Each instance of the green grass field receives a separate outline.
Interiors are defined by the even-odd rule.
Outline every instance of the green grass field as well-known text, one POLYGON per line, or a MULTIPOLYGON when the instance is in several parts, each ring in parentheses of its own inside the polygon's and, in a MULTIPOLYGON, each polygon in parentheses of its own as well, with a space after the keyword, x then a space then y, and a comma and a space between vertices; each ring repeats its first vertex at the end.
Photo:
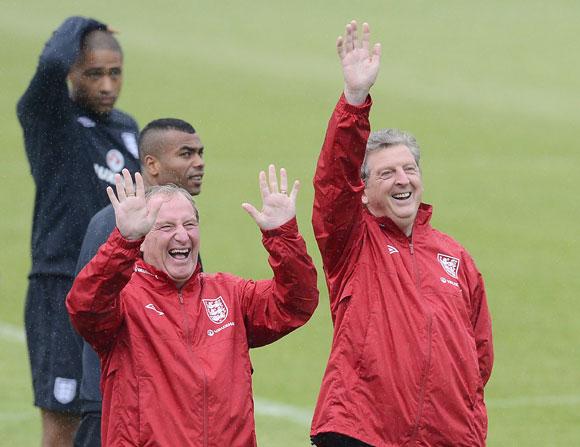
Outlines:
POLYGON ((118 28, 125 53, 125 85, 119 107, 133 114, 141 125, 161 116, 178 116, 193 122, 206 146, 206 173, 203 192, 198 201, 202 215, 204 268, 259 278, 270 274, 257 229, 239 205, 244 201, 258 202, 257 173, 271 161, 283 166, 304 185, 299 197, 299 222, 320 272, 321 305, 309 325, 276 344, 253 352, 258 438, 261 446, 308 446, 308 415, 314 405, 330 345, 331 329, 326 290, 310 223, 312 195, 311 181, 326 122, 343 86, 334 41, 350 18, 369 21, 384 54, 381 73, 373 92, 375 104, 372 116, 373 127, 399 127, 413 131, 422 145, 426 200, 436 206, 434 224, 468 246, 485 277, 494 325, 496 364, 487 392, 490 420, 488 446, 580 446, 580 244, 579 235, 580 145, 580 37, 578 31, 580 3, 570 0, 444 1, 336 0, 332 2, 261 0, 249 2, 218 1, 84 1, 60 0, 53 2, 3 0, 0 15, 0 145, 3 149, 0 170, 0 446, 39 446, 40 424, 32 402, 27 356, 21 330, 29 257, 29 238, 34 190, 15 114, 15 104, 31 78, 45 40, 67 15, 92 15, 118 28))

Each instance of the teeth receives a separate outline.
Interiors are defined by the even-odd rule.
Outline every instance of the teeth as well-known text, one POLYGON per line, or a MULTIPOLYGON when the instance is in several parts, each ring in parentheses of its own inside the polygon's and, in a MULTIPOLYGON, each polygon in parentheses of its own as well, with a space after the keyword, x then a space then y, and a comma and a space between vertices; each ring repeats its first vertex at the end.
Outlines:
POLYGON ((405 192, 407 193, 403 193, 393 194, 392 197, 398 200, 403 200, 407 199, 411 197, 411 192, 405 192))
POLYGON ((170 255, 175 258, 184 258, 188 256, 190 252, 190 249, 172 249, 168 251, 170 255))

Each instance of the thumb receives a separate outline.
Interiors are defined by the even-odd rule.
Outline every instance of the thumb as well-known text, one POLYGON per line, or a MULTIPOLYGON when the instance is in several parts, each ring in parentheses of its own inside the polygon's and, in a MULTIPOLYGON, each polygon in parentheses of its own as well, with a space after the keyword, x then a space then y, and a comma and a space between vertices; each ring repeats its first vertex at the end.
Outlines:
POLYGON ((382 49, 382 48, 380 43, 376 43, 374 46, 373 51, 375 57, 379 60, 380 60, 382 49))
POLYGON ((258 221, 259 215, 260 214, 256 208, 252 205, 248 203, 243 203, 241 206, 253 219, 259 225, 258 221))

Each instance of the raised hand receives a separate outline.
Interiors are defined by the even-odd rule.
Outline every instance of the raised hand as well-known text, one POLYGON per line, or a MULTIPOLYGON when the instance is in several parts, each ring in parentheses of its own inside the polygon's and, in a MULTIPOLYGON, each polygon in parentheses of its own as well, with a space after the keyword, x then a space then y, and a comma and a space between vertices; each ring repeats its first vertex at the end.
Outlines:
POLYGON ((268 172, 268 181, 264 171, 259 172, 259 185, 262 197, 262 210, 258 211, 255 207, 248 203, 243 203, 242 206, 255 221, 262 230, 270 230, 279 227, 293 218, 296 214, 296 209, 295 205, 299 187, 299 182, 295 181, 289 195, 287 193, 288 182, 285 168, 280 168, 280 188, 278 185, 278 180, 276 174, 276 169, 274 165, 269 165, 268 172))
POLYGON ((137 240, 146 235, 151 229, 155 221, 160 208, 163 202, 157 202, 153 208, 149 208, 145 196, 145 190, 143 180, 141 174, 135 173, 135 186, 128 169, 123 169, 122 174, 115 174, 116 196, 112 187, 107 187, 107 193, 115 212, 116 225, 123 237, 130 240, 137 240))
POLYGON ((381 47, 380 43, 376 43, 370 52, 370 29, 368 23, 363 23, 362 28, 362 35, 360 41, 357 32, 357 22, 353 20, 346 27, 344 36, 339 36, 336 44, 338 54, 342 64, 345 85, 344 92, 347 102, 354 105, 362 104, 365 100, 369 92, 377 77, 380 65, 381 47))

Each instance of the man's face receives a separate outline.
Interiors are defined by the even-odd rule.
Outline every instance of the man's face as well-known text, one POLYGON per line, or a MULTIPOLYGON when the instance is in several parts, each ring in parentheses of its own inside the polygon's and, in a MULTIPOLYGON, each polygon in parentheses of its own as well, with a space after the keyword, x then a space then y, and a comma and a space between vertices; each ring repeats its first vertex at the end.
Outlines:
POLYGON ((367 161, 369 174, 362 200, 372 214, 378 217, 387 216, 408 236, 411 234, 412 227, 420 204, 423 190, 421 174, 412 154, 405 145, 396 145, 369 154, 367 161))
POLYGON ((155 223, 153 227, 144 240, 141 247, 144 261, 167 274, 179 289, 194 273, 198 257, 200 240, 198 223, 192 203, 183 194, 178 194, 168 197, 162 194, 158 194, 150 199, 149 205, 152 206, 159 202, 163 202, 155 223))
POLYGON ((72 99, 88 110, 98 114, 107 114, 112 110, 119 95, 122 84, 122 55, 117 51, 102 49, 98 50, 88 50, 84 52, 70 70, 69 75, 72 99))
POLYGON ((163 132, 163 143, 157 159, 157 168, 156 183, 162 185, 162 184, 173 183, 185 189, 193 195, 197 195, 201 192, 202 181, 204 173, 203 151, 204 147, 198 135, 184 132, 177 130, 171 129, 163 132))

